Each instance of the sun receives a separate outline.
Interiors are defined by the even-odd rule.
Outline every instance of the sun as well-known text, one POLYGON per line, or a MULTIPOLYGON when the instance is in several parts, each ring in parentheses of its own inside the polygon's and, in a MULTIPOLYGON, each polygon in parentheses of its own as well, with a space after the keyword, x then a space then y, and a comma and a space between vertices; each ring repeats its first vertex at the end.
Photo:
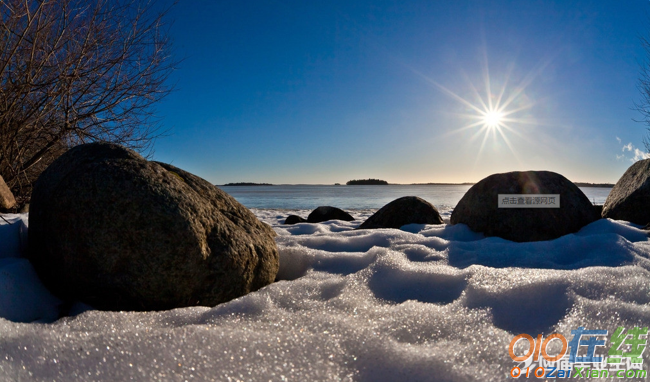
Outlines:
POLYGON ((496 128, 500 127, 504 117, 504 113, 497 110, 489 110, 483 113, 483 123, 485 127, 492 128, 496 128))
POLYGON ((530 140, 522 130, 527 130, 526 125, 537 125, 536 120, 521 114, 535 104, 524 93, 526 88, 541 71, 544 66, 524 77, 522 81, 514 86, 508 83, 511 69, 508 69, 505 78, 497 90, 490 77, 487 62, 484 71, 484 87, 480 90, 464 75, 470 88, 470 93, 466 97, 461 96, 428 77, 412 69, 417 74, 447 95, 465 106, 465 110, 461 113, 456 115, 463 121, 468 121, 465 125, 450 129, 444 136, 470 131, 474 131, 469 138, 469 142, 480 140, 480 145, 476 154, 475 166, 479 163, 483 150, 491 137, 493 146, 498 148, 502 142, 518 162, 523 163, 510 139, 514 134, 519 140, 530 142, 530 140))

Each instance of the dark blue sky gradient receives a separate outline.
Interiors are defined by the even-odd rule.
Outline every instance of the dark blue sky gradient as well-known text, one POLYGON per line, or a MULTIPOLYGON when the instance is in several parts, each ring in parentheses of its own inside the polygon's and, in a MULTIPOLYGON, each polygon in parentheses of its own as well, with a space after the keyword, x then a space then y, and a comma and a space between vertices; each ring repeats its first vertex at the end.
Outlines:
POLYGON ((637 83, 641 62, 646 58, 640 39, 650 31, 649 2, 640 0, 620 1, 200 1, 178 3, 170 13, 175 54, 184 60, 171 78, 178 88, 158 107, 169 136, 157 140, 154 159, 169 162, 218 184, 241 181, 327 184, 357 178, 381 178, 393 183, 477 181, 492 173, 516 170, 543 169, 559 172, 574 181, 615 182, 632 162, 635 148, 643 149, 644 125, 631 120, 641 116, 632 109, 640 98, 637 83), (502 129, 505 138, 493 131, 484 144, 480 126, 459 131, 476 112, 441 89, 440 85, 477 106, 473 85, 485 99, 486 72, 490 78, 495 101, 505 83, 505 95, 517 95, 507 110, 529 105, 511 116, 520 121, 507 123, 513 131, 502 129), (632 150, 622 148, 631 142, 632 150))

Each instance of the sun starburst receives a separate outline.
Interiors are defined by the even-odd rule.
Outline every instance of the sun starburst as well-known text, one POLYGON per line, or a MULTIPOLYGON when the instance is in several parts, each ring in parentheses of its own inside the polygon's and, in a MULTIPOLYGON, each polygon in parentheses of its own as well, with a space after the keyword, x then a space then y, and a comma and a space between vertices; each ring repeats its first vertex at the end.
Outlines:
POLYGON ((483 76, 484 86, 481 92, 465 74, 464 76, 470 91, 468 96, 463 97, 452 91, 430 78, 416 71, 416 73, 434 85, 447 95, 461 103, 466 108, 465 112, 459 115, 460 120, 469 121, 464 125, 450 131, 446 135, 475 130, 474 134, 470 136, 470 141, 481 139, 480 146, 477 153, 476 163, 478 163, 482 153, 490 136, 496 148, 499 141, 503 142, 518 162, 522 163, 510 139, 513 134, 524 141, 529 141, 528 137, 519 131, 524 130, 526 125, 538 124, 530 118, 522 113, 534 105, 523 92, 536 76, 540 74, 543 69, 543 65, 523 78, 516 86, 509 84, 513 66, 508 67, 501 86, 494 86, 486 62, 483 76), (498 91, 493 90, 498 87, 498 91))
POLYGON ((491 128, 498 128, 500 124, 502 121, 503 115, 504 114, 497 110, 490 110, 488 111, 483 113, 483 122, 486 127, 491 128))

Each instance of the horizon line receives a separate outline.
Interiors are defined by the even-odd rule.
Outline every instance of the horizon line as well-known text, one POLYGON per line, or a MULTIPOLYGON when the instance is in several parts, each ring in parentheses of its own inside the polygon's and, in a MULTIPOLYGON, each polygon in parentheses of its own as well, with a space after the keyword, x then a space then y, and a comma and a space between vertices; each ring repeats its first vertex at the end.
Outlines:
MULTIPOLYGON (((215 186, 243 187, 252 186, 349 186, 344 183, 282 183, 250 182, 230 182, 223 184, 215 184, 215 186), (248 184, 240 184, 242 183, 250 183, 248 184)), ((459 183, 453 182, 424 182, 422 183, 393 183, 374 185, 371 186, 389 186, 426 185, 474 185, 479 182, 463 182, 459 183)), ((617 183, 603 182, 571 182, 577 185, 584 185, 598 187, 600 186, 605 187, 612 187, 617 183)), ((358 185, 348 185, 351 186, 360 186, 358 185)))

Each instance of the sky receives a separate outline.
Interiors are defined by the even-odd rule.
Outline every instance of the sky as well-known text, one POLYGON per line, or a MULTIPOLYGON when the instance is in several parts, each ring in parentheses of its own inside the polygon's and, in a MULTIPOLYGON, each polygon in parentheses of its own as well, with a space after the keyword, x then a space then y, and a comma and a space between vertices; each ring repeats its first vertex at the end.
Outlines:
POLYGON ((550 170, 578 182, 615 182, 635 160, 643 158, 646 127, 634 105, 640 102, 639 75, 648 56, 641 39, 650 35, 650 2, 641 0, 611 1, 325 1, 263 1, 211 1, 179 2, 168 13, 174 58, 182 60, 170 78, 175 90, 157 106, 166 135, 156 141, 153 159, 173 164, 217 184, 232 182, 263 182, 277 184, 333 184, 355 179, 378 178, 392 183, 475 182, 493 173, 529 170, 550 170))

